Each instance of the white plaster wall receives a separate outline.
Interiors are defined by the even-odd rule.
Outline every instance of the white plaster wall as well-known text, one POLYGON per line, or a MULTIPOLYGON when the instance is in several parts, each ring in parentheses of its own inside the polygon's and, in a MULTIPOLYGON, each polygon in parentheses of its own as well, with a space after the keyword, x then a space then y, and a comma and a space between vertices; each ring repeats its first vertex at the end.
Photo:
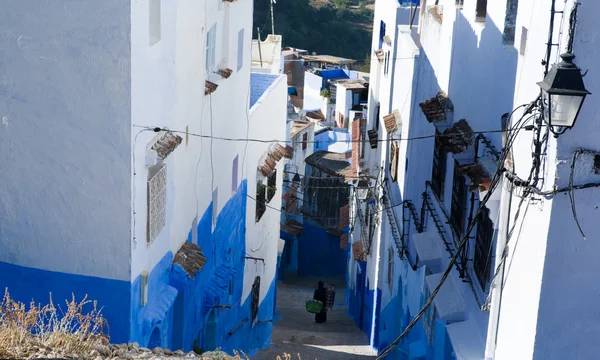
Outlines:
POLYGON ((319 76, 307 71, 304 74, 305 78, 304 83, 304 93, 303 108, 308 111, 313 110, 326 108, 327 104, 327 99, 322 98, 320 94, 322 83, 322 78, 319 76))
POLYGON ((0 117, 0 171, 3 175, 0 196, 0 261, 18 265, 60 272, 123 280, 129 279, 130 251, 129 172, 130 102, 130 14, 128 1, 112 0, 99 2, 91 0, 64 3, 58 8, 55 2, 23 1, 3 1, 0 13, 0 117))
POLYGON ((213 199, 213 190, 217 192, 214 217, 232 196, 232 160, 238 155, 238 183, 249 174, 243 166, 244 142, 234 142, 193 136, 185 137, 186 126, 191 134, 220 137, 245 138, 249 118, 248 114, 249 80, 251 57, 251 17, 252 3, 248 0, 233 2, 199 2, 187 0, 176 2, 162 1, 162 40, 153 46, 148 46, 148 3, 144 1, 132 1, 132 121, 134 125, 166 127, 175 131, 182 131, 183 142, 166 160, 168 177, 167 200, 167 226, 150 246, 146 246, 146 167, 143 160, 146 146, 155 134, 151 132, 138 133, 140 128, 133 127, 132 145, 135 156, 136 175, 134 179, 136 215, 131 278, 135 279, 142 270, 151 270, 168 251, 176 252, 186 240, 189 232, 206 210, 213 199), (206 33, 215 23, 217 27, 215 63, 235 70, 229 79, 222 79, 217 74, 209 73, 208 78, 219 86, 211 95, 204 95, 206 33), (243 67, 237 72, 237 47, 238 31, 244 28, 243 67))
MULTIPOLYGON (((600 248, 594 240, 600 238, 595 222, 598 215, 597 205, 600 194, 597 189, 575 190, 577 215, 589 241, 583 240, 573 220, 568 194, 558 194, 551 200, 545 200, 530 205, 524 219, 524 224, 509 251, 510 270, 505 279, 506 285, 502 295, 502 302, 496 359, 510 359, 514 358, 533 359, 592 358, 597 357, 598 320, 600 316, 595 305, 600 290, 593 274, 600 248)), ((519 57, 519 81, 515 89, 515 104, 527 102, 539 95, 539 89, 535 83, 543 79, 543 67, 538 59, 544 55, 548 32, 551 1, 543 1, 532 4, 519 4, 515 47, 519 47, 520 33, 523 26, 529 30, 525 55, 519 57)), ((593 95, 586 100, 574 128, 555 140, 551 136, 545 169, 543 173, 545 189, 551 189, 555 184, 558 188, 567 186, 572 155, 577 148, 599 150, 595 128, 598 106, 593 95)), ((575 63, 584 70, 589 68, 590 72, 584 79, 586 87, 594 94, 598 93, 599 75, 592 70, 598 56, 598 49, 595 36, 598 32, 596 15, 600 9, 599 3, 592 1, 582 1, 578 16, 577 28, 573 50, 576 55, 575 63)), ((515 160, 519 176, 527 178, 532 157, 524 151, 531 148, 531 134, 525 133, 520 138, 515 150, 515 160)), ((551 57, 553 63, 566 44, 566 38, 558 36, 558 28, 568 26, 568 15, 573 2, 557 2, 557 10, 566 9, 565 19, 558 13, 555 20, 555 41, 560 44, 558 48, 554 48, 551 57)), ((574 183, 600 182, 598 176, 593 173, 591 157, 582 156, 575 170, 574 183)))
POLYGON ((344 117, 344 122, 349 124, 353 119, 349 119, 349 110, 351 106, 352 102, 352 92, 339 84, 337 87, 336 97, 335 112, 334 118, 335 116, 336 127, 339 127, 338 121, 339 123, 338 114, 342 114, 344 117))
POLYGON ((258 71, 268 69, 267 71, 272 74, 277 74, 282 73, 282 62, 281 49, 282 39, 281 35, 268 35, 266 39, 260 42, 260 52, 259 47, 258 39, 252 40, 252 67, 258 71), (261 56, 262 58, 262 66, 261 63, 261 56))
MULTIPOLYGON (((311 125, 297 134, 292 140, 292 145, 294 149, 293 156, 290 162, 294 168, 290 171, 296 172, 299 174, 301 181, 299 189, 296 195, 298 200, 297 201, 298 207, 301 203, 304 195, 302 189, 302 184, 304 184, 305 166, 305 159, 314 153, 314 143, 315 139, 314 130, 314 124, 311 125), (307 134, 307 145, 306 149, 302 149, 302 141, 304 134, 307 134)), ((290 174, 286 174, 289 178, 290 182, 293 179, 294 175, 290 174)), ((288 187, 291 183, 286 183, 286 189, 290 189, 288 187)), ((301 221, 303 217, 299 216, 297 221, 301 221)))
MULTIPOLYGON (((277 165, 277 191, 273 198, 268 204, 265 212, 259 222, 255 222, 256 208, 256 202, 248 196, 246 211, 247 216, 246 227, 246 246, 247 256, 263 258, 265 262, 246 260, 244 274, 244 284, 242 294, 242 303, 249 296, 253 282, 256 276, 261 276, 260 297, 261 302, 268 292, 270 284, 275 278, 277 262, 277 249, 280 232, 281 201, 284 164, 283 158, 277 165)), ((287 77, 280 74, 254 106, 250 110, 250 120, 249 137, 255 139, 269 140, 278 139, 285 139, 286 126, 285 121, 287 113, 287 77)), ((257 181, 266 181, 265 177, 256 170, 261 157, 269 147, 270 143, 249 142, 246 155, 246 162, 248 178, 248 195, 255 198, 257 181)))

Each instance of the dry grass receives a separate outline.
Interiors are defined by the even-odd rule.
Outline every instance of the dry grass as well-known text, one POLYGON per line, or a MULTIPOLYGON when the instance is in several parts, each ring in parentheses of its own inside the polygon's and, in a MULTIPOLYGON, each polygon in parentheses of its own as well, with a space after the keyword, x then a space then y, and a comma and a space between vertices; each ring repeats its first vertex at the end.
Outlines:
MULTIPOLYGON (((44 306, 37 304, 33 301, 28 306, 11 298, 7 288, 0 304, 0 359, 7 358, 28 358, 34 355, 54 354, 63 356, 88 358, 90 353, 99 346, 107 347, 109 342, 108 331, 108 325, 95 301, 87 300, 87 296, 80 301, 76 301, 74 294, 70 301, 65 301, 65 309, 54 303, 51 294, 49 304, 44 306)), ((214 360, 237 359, 235 360, 251 360, 243 351, 234 351, 234 358, 218 349, 202 355, 214 360)), ((291 360, 296 359, 286 353, 281 356, 277 356, 276 360, 291 360)), ((302 360, 299 353, 297 359, 302 360)))
POLYGON ((97 306, 96 302, 87 300, 87 296, 80 301, 76 301, 74 294, 70 301, 65 301, 66 308, 54 304, 51 294, 49 304, 42 306, 32 301, 28 307, 23 303, 13 300, 6 288, 3 299, 0 303, 0 358, 20 358, 27 357, 32 354, 46 351, 79 356, 87 355, 92 349, 95 344, 108 344, 108 325, 97 306), (84 306, 89 308, 91 304, 90 311, 85 311, 84 306))

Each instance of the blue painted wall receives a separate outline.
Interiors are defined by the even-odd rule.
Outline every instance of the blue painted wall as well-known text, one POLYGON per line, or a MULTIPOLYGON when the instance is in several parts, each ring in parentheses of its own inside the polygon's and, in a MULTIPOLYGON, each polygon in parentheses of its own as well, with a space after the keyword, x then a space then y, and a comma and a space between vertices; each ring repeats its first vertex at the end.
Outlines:
MULTIPOLYGON (((27 304, 33 299, 37 303, 44 305, 48 304, 51 292, 54 303, 64 305, 64 300, 70 300, 73 293, 78 301, 87 295, 89 300, 97 300, 99 306, 103 308, 102 312, 110 325, 110 333, 112 342, 126 342, 129 338, 129 318, 123 315, 129 313, 130 286, 129 282, 55 272, 19 266, 0 262, 0 290, 8 289, 12 298, 27 304)), ((91 309, 91 304, 84 308, 86 312, 91 309)))
POLYGON ((325 277, 334 276, 344 276, 346 272, 347 258, 347 250, 340 249, 340 238, 335 236, 327 235, 325 229, 314 224, 309 220, 304 220, 303 231, 298 242, 298 276, 321 276, 325 277))
MULTIPOLYGON (((269 289, 259 307, 258 323, 251 325, 251 295, 242 302, 243 277, 246 231, 246 200, 247 182, 243 181, 235 194, 218 215, 214 233, 212 230, 212 205, 208 206, 197 227, 198 243, 207 259, 203 269, 192 277, 179 266, 172 263, 174 254, 169 251, 152 270, 148 278, 148 304, 141 306, 141 283, 139 275, 132 283, 52 272, 0 263, 0 289, 8 288, 13 298, 27 303, 32 299, 46 305, 50 291, 55 303, 62 303, 63 299, 70 299, 75 288, 75 297, 81 300, 86 293, 89 299, 97 300, 110 324, 111 342, 137 341, 142 346, 158 346, 189 351, 196 347, 211 350, 220 346, 224 351, 241 350, 250 355, 269 343, 275 306, 275 279, 261 278, 261 282, 268 282, 269 289), (230 336, 229 332, 245 319, 249 320, 230 336), (214 305, 232 306, 230 309, 217 309, 214 305)), ((191 231, 187 241, 192 239, 191 231)))

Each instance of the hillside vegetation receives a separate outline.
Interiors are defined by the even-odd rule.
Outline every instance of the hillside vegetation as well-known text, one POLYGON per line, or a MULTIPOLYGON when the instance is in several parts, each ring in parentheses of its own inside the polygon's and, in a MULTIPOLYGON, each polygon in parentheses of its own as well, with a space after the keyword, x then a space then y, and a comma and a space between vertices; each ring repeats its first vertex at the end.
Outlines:
MULTIPOLYGON (((355 59, 363 62, 370 51, 373 17, 373 0, 364 1, 360 0, 276 0, 274 7, 275 33, 283 36, 283 46, 289 46, 303 49, 320 54, 325 54, 355 59)), ((269 6, 269 0, 254 0, 254 39, 256 36, 258 26, 261 30, 261 37, 263 41, 271 32, 271 22, 269 6)))

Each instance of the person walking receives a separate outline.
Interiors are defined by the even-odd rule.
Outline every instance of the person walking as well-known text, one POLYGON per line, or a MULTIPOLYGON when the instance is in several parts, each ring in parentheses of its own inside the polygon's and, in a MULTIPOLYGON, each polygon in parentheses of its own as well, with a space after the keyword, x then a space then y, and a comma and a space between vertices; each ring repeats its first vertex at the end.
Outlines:
POLYGON ((321 312, 315 314, 315 319, 316 323, 322 323, 326 322, 327 315, 325 310, 327 293, 323 283, 324 282, 320 281, 318 283, 318 287, 314 292, 314 294, 313 299, 322 302, 323 306, 321 312))

